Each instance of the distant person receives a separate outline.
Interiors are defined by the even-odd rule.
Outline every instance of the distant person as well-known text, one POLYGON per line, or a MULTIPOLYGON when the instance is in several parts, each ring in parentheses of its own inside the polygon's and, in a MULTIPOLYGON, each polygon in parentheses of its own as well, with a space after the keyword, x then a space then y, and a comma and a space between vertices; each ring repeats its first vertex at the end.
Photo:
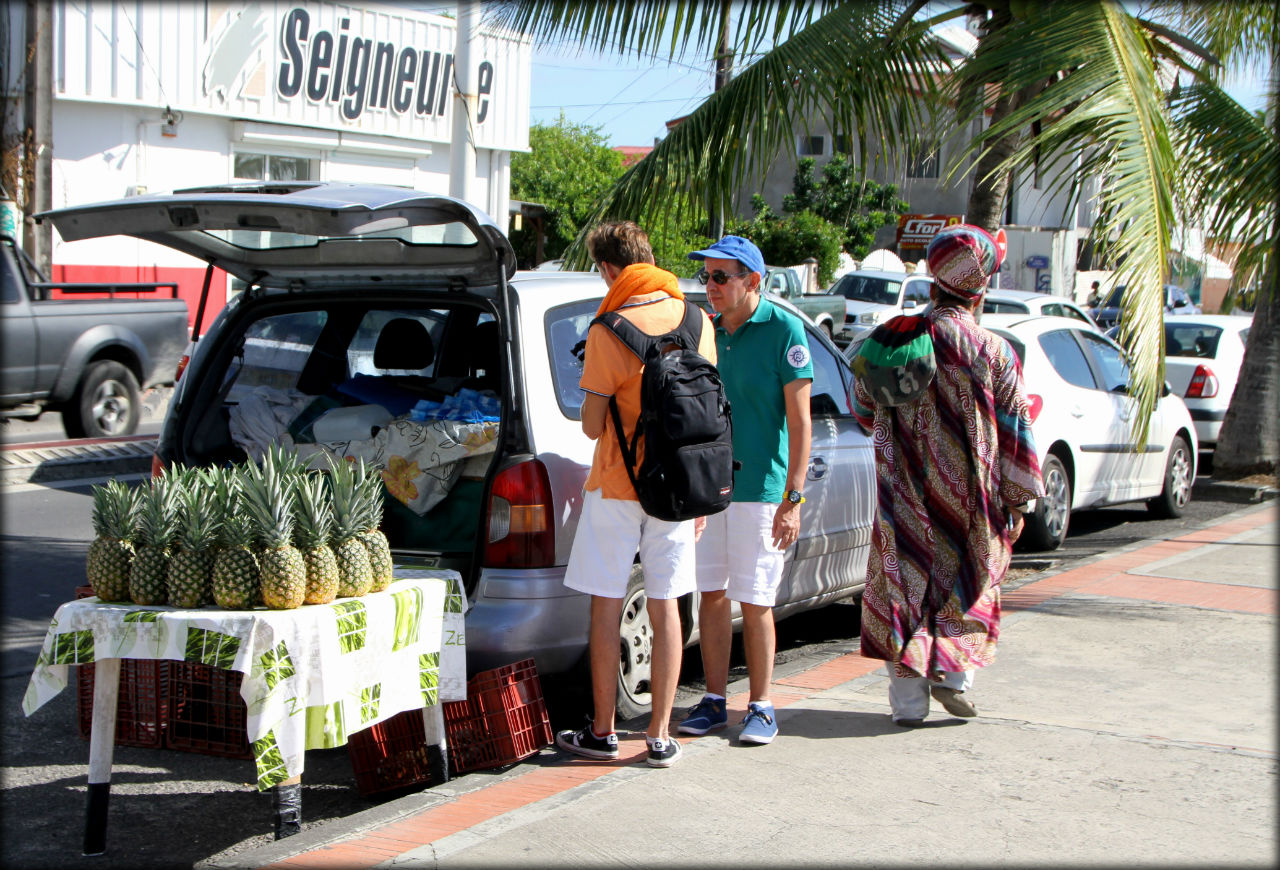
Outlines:
MULTIPOLYGON (((582 510, 563 583, 568 587, 590 595, 589 655, 594 713, 584 728, 559 732, 556 745, 567 752, 591 758, 617 759, 618 745, 614 726, 619 665, 619 631, 622 606, 637 551, 643 571, 648 613, 653 631, 651 678, 652 711, 646 737, 648 765, 669 768, 683 753, 668 731, 681 664, 683 644, 676 599, 695 590, 695 540, 702 521, 667 522, 647 515, 641 508, 626 469, 609 414, 609 397, 616 397, 627 441, 633 436, 640 414, 642 361, 604 325, 593 325, 588 331, 583 358, 581 427, 597 444, 585 486, 582 510)), ((596 315, 616 311, 648 335, 662 335, 680 326, 687 308, 675 275, 655 266, 649 238, 635 223, 624 221, 599 224, 587 237, 588 250, 609 290, 596 315)), ((702 333, 698 351, 714 364, 717 354, 710 319, 702 315, 702 333)))
POLYGON ((1091 285, 1091 290, 1087 300, 1087 307, 1095 309, 1101 306, 1100 282, 1095 280, 1091 285))
POLYGON ((770 694, 776 642, 773 609, 782 575, 785 551, 798 540, 811 433, 809 400, 813 369, 803 323, 759 292, 766 265, 758 247, 745 238, 730 235, 688 257, 704 262, 699 275, 713 311, 720 373, 732 412, 734 460, 741 465, 735 474, 732 501, 727 510, 710 516, 697 548, 700 644, 707 692, 678 727, 680 733, 699 735, 727 726, 727 685, 732 636, 731 602, 740 603, 750 691, 748 711, 737 739, 746 744, 769 744, 779 731, 770 694))
POLYGON ((999 268, 1001 258, 993 238, 981 228, 962 224, 943 229, 931 242, 926 255, 934 281, 931 313, 916 318, 898 317, 873 331, 855 359, 855 416, 874 440, 878 500, 862 605, 861 654, 887 662, 892 721, 903 727, 920 726, 928 714, 931 694, 950 714, 967 719, 978 712, 965 695, 972 685, 974 670, 993 663, 999 631, 1001 585, 1030 500, 1044 494, 1018 360, 1008 343, 975 322, 990 275, 999 268))

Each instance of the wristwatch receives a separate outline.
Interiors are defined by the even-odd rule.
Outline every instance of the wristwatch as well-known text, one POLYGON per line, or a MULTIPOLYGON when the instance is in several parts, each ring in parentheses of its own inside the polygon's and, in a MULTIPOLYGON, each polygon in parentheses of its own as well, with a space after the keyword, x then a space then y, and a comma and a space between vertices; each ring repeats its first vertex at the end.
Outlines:
POLYGON ((802 492, 797 490, 790 490, 786 492, 785 498, 788 502, 796 505, 804 503, 805 499, 802 492))

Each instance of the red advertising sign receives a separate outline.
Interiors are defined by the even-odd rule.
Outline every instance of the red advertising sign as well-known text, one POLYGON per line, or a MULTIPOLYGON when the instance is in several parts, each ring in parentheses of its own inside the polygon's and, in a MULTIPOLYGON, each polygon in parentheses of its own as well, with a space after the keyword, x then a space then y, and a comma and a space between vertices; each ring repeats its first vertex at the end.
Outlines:
POLYGON ((963 222, 963 215, 933 214, 907 214, 900 216, 897 231, 897 243, 899 251, 912 248, 926 248, 934 236, 945 227, 963 222))

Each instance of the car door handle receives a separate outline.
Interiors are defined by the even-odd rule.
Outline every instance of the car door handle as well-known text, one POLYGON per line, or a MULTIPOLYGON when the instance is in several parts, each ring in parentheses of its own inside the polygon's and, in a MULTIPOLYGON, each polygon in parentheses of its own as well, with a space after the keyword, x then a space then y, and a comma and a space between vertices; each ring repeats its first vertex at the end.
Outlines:
POLYGON ((808 479, 816 481, 822 479, 826 476, 828 469, 827 464, 822 456, 811 457, 807 472, 808 479))
POLYGON ((1078 406, 1073 406, 1070 412, 1073 417, 1079 418, 1085 416, 1085 410, 1081 406, 1077 405, 1078 406))

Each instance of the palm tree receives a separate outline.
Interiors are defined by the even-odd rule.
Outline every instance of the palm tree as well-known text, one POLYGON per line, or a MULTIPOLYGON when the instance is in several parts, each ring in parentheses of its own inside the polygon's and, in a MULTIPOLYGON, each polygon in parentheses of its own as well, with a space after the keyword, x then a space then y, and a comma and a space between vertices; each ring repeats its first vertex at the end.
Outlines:
MULTIPOLYGON (((1220 108, 1235 103, 1218 87, 1220 73, 1245 52, 1274 51, 1277 14, 1272 3, 1226 1, 1158 4, 1162 22, 1143 17, 1115 0, 1043 3, 1032 0, 986 0, 920 19, 928 0, 507 0, 496 7, 495 23, 544 39, 571 38, 598 52, 666 53, 674 60, 715 51, 719 67, 733 57, 758 57, 722 86, 625 175, 595 209, 595 215, 651 221, 694 205, 705 218, 729 213, 739 191, 759 182, 781 148, 815 114, 826 116, 831 130, 854 131, 855 156, 865 177, 868 160, 937 137, 933 119, 945 116, 964 146, 949 171, 953 179, 972 171, 967 219, 995 231, 1013 179, 1047 154, 1073 157, 1051 162, 1054 188, 1077 193, 1085 180, 1102 177, 1093 236, 1118 266, 1117 283, 1128 284, 1124 339, 1135 351, 1132 382, 1143 428, 1160 395, 1163 378, 1163 285, 1173 225, 1180 218, 1207 218, 1211 235, 1226 236, 1229 216, 1274 239, 1277 136, 1262 137, 1261 165, 1271 173, 1241 178, 1240 155, 1219 150, 1232 142, 1211 124, 1239 120, 1220 108), (952 62, 931 27, 968 15, 983 22, 977 50, 964 62, 952 62), (1222 170, 1198 188, 1184 183, 1186 167, 1215 165, 1222 170), (1208 207, 1224 189, 1234 190, 1234 210, 1208 207), (738 23, 728 41, 724 22, 731 7, 738 23), (1193 82, 1172 99, 1175 83, 1193 82)), ((1271 438, 1263 431, 1218 446, 1220 467, 1275 466, 1275 340, 1271 307, 1260 300, 1248 355, 1269 352, 1270 366, 1245 364, 1238 392, 1270 396, 1271 438)), ((1254 263, 1277 261, 1273 253, 1250 253, 1254 263)), ((579 244, 567 259, 582 262, 579 244)))

